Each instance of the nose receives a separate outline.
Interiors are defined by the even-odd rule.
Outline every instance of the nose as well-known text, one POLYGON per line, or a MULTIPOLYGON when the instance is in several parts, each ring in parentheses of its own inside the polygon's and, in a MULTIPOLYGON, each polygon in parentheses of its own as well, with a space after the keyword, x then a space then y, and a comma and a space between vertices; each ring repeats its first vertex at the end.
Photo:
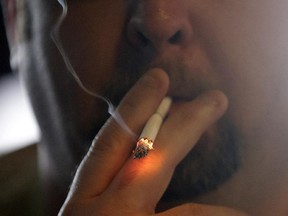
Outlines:
POLYGON ((128 23, 127 33, 127 37, 129 41, 134 47, 142 49, 149 46, 153 47, 156 49, 158 49, 169 46, 174 46, 183 47, 187 46, 192 39, 192 35, 193 33, 191 24, 189 20, 189 13, 184 1, 180 0, 138 0, 134 8, 131 16, 128 23))

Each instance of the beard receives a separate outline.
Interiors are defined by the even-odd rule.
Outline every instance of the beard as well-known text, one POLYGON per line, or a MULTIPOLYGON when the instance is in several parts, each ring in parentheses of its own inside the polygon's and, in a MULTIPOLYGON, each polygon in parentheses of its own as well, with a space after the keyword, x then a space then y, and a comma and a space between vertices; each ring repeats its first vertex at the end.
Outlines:
POLYGON ((160 202, 169 203, 190 202, 198 196, 212 191, 216 189, 232 176, 238 169, 240 165, 239 144, 239 136, 235 129, 229 122, 227 119, 224 118, 211 128, 204 134, 196 145, 181 162, 176 168, 170 183, 160 202))
MULTIPOLYGON (((239 144, 239 134, 233 125, 228 119, 224 117, 213 126, 206 131, 196 145, 187 155, 176 168, 170 183, 160 202, 168 203, 187 202, 192 200, 198 196, 212 191, 216 189, 232 176, 238 169, 240 165, 239 144)), ((210 74, 209 71, 194 70, 194 73, 191 77, 191 71, 186 67, 184 62, 171 60, 164 63, 155 65, 164 69, 167 73, 170 79, 170 90, 176 98, 183 96, 189 101, 205 91, 212 89, 221 89, 220 82, 217 81, 215 73, 208 77, 200 74, 210 74)), ((105 93, 105 97, 109 99, 113 105, 118 105, 125 94, 142 75, 151 67, 145 68, 139 68, 139 64, 132 65, 127 63, 125 69, 120 73, 115 74, 113 81, 106 85, 105 93), (127 68, 128 64, 131 68, 127 68)))
MULTIPOLYGON (((216 189, 232 176, 238 169, 240 165, 239 144, 239 135, 235 127, 230 123, 228 119, 224 117, 213 126, 206 131, 196 145, 187 155, 176 168, 170 183, 160 202, 161 203, 172 203, 187 202, 192 200, 198 196, 212 191, 216 189)), ((197 91, 201 94, 202 90, 197 91)), ((204 90, 209 88, 203 87, 204 90)))

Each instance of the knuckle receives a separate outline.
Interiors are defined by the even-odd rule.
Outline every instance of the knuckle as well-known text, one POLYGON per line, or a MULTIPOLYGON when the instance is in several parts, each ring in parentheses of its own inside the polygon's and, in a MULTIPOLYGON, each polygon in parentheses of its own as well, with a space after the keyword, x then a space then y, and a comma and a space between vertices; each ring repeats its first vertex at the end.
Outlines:
POLYGON ((105 155, 109 153, 109 154, 113 155, 113 154, 118 152, 123 146, 118 142, 121 142, 121 140, 125 140, 129 139, 129 134, 125 133, 123 133, 123 130, 119 124, 111 118, 107 121, 107 125, 106 123, 101 130, 97 135, 93 141, 88 153, 88 156, 95 156, 99 157, 101 155, 105 155))
POLYGON ((116 112, 121 113, 121 117, 125 116, 124 117, 126 118, 130 116, 133 116, 137 110, 137 109, 139 106, 139 100, 138 98, 133 96, 134 97, 129 96, 131 97, 125 97, 122 101, 119 107, 119 112, 117 109, 116 112))

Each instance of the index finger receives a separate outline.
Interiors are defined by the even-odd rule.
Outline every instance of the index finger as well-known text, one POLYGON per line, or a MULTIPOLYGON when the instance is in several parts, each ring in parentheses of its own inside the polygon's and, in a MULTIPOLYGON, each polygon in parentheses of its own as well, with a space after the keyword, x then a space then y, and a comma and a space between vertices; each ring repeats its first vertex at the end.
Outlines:
MULTIPOLYGON (((86 156, 79 167, 76 174, 70 193, 77 194, 87 198, 88 197, 95 197, 105 190, 128 158, 137 140, 129 134, 118 122, 117 120, 111 117, 106 123, 96 137, 86 156)), ((121 102, 116 111, 121 117, 129 128, 136 134, 155 110, 166 93, 168 88, 169 81, 166 73, 159 69, 153 69, 145 74, 128 93, 121 102)))
POLYGON ((197 142, 203 133, 223 115, 227 107, 227 99, 225 95, 219 91, 207 91, 191 102, 188 102, 179 108, 177 112, 173 112, 166 120, 162 126, 155 142, 155 150, 150 153, 146 158, 138 160, 129 159, 119 174, 111 184, 110 191, 117 191, 118 200, 123 200, 122 202, 128 203, 136 209, 152 213, 156 205, 163 194, 172 176, 174 170, 177 165, 194 146, 197 142))

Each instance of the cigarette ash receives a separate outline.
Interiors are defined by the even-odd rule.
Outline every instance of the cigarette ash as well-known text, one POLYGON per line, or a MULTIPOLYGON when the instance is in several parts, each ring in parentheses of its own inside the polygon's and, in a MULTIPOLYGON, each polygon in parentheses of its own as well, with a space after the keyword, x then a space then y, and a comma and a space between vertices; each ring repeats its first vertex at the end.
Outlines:
POLYGON ((133 152, 133 159, 138 159, 146 157, 148 155, 149 151, 153 149, 153 141, 146 138, 142 138, 138 140, 136 148, 133 152))

